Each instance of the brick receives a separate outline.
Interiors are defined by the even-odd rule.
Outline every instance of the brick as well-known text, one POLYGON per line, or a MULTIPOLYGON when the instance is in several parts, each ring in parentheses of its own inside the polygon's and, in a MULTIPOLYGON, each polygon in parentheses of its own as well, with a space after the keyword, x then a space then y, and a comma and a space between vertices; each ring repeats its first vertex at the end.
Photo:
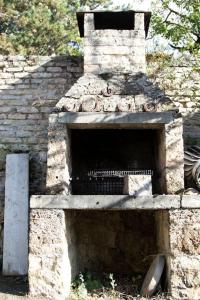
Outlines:
POLYGON ((0 90, 13 89, 16 87, 9 85, 2 85, 1 83, 0 88, 0 90))
POLYGON ((29 114, 28 117, 28 119, 33 119, 37 120, 42 119, 42 115, 40 114, 29 114))
POLYGON ((0 79, 5 79, 12 78, 15 76, 11 73, 5 73, 1 72, 3 73, 0 72, 0 79))
POLYGON ((16 113, 12 113, 8 115, 8 119, 21 120, 22 120, 26 119, 26 115, 24 114, 16 113))
POLYGON ((10 137, 2 137, 1 139, 1 143, 6 143, 4 144, 9 143, 7 144, 12 143, 14 144, 14 143, 18 144, 22 143, 23 145, 23 139, 22 138, 10 137))
POLYGON ((5 80, 6 84, 19 84, 23 83, 23 80, 17 78, 13 78, 11 79, 7 79, 5 80))
POLYGON ((106 46, 107 45, 103 46, 98 46, 95 48, 91 46, 91 47, 88 46, 84 48, 84 54, 87 55, 100 55, 105 54, 122 55, 126 55, 130 54, 130 47, 128 46, 114 46, 116 45, 110 46, 106 46))
POLYGON ((38 109, 34 107, 19 107, 18 109, 17 107, 17 112, 22 113, 29 113, 27 114, 32 113, 38 113, 38 109))
POLYGON ((41 107, 40 110, 40 112, 45 113, 51 113, 53 109, 52 107, 41 107))
POLYGON ((20 73, 15 73, 14 76, 16 78, 21 78, 29 76, 29 73, 27 72, 18 72, 20 73))
POLYGON ((57 72, 61 72, 64 70, 60 67, 47 67, 47 72, 53 72, 51 73, 57 72))
POLYGON ((4 107, 3 105, 0 109, 0 112, 3 113, 8 113, 12 112, 16 110, 15 107, 10 106, 12 107, 6 106, 4 107))
POLYGON ((19 55, 10 55, 7 57, 8 61, 25 61, 26 60, 25 56, 19 55))
POLYGON ((52 76, 52 74, 51 73, 43 72, 39 72, 37 73, 33 73, 32 72, 31 77, 35 79, 44 78, 51 78, 52 76))
POLYGON ((12 73, 17 72, 22 72, 23 70, 23 68, 21 67, 10 67, 5 69, 7 70, 5 71, 10 72, 14 72, 12 73))
POLYGON ((16 131, 16 137, 31 137, 32 133, 33 132, 27 131, 26 131, 19 129, 21 130, 16 131))
POLYGON ((7 117, 7 115, 5 114, 0 113, 0 121, 2 119, 6 119, 7 117))
POLYGON ((45 68, 37 65, 33 66, 25 66, 24 69, 25 72, 44 72, 45 70, 45 68))

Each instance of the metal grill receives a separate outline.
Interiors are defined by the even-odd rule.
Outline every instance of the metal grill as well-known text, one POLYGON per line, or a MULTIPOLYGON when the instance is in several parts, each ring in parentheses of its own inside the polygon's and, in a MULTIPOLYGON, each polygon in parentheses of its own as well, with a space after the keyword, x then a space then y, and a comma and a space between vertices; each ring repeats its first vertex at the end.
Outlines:
POLYGON ((93 171, 89 171, 86 175, 77 176, 72 178, 72 190, 73 194, 88 195, 118 195, 123 194, 124 178, 125 176, 130 175, 153 175, 153 171, 151 170, 141 170, 125 171, 127 170, 121 171, 103 171, 91 170, 93 171))
POLYGON ((153 175, 153 171, 151 170, 137 170, 127 171, 123 171, 119 170, 121 171, 90 171, 88 172, 88 176, 93 177, 123 177, 129 175, 153 175))

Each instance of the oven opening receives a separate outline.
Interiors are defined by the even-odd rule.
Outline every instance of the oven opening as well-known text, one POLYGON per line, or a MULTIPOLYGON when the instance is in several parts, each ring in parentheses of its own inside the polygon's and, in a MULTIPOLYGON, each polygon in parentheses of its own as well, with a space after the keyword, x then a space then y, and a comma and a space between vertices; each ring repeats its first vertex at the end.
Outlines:
POLYGON ((160 183, 163 178, 163 154, 162 134, 162 130, 154 129, 71 129, 71 145, 72 167, 72 194, 77 195, 118 195, 127 194, 126 187, 127 183, 131 180, 135 181, 136 175, 138 180, 146 181, 149 184, 151 193, 154 194, 162 193, 162 186, 160 183))

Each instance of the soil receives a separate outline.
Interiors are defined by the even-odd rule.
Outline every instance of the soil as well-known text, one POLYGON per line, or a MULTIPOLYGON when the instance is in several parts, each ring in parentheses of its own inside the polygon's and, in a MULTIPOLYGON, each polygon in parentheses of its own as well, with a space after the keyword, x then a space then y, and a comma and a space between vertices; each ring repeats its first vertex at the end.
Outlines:
MULTIPOLYGON (((114 295, 110 288, 105 288, 104 290, 98 289, 93 292, 89 293, 87 299, 92 300, 100 299, 121 300, 143 299, 145 298, 134 297, 138 292, 138 283, 141 284, 141 278, 140 276, 133 278, 122 277, 118 278, 116 276, 116 283, 114 295)), ((0 275, 0 300, 43 300, 47 298, 41 297, 42 298, 34 297, 28 297, 28 282, 27 277, 20 277, 4 276, 0 275)), ((159 296, 152 299, 161 300, 169 300, 169 298, 161 297, 159 296)), ((67 300, 79 300, 74 295, 67 300)))

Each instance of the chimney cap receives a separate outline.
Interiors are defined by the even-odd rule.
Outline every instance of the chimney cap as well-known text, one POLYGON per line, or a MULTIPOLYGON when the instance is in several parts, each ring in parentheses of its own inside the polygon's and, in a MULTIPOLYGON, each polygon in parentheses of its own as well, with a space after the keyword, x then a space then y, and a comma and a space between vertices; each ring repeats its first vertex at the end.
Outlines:
POLYGON ((151 13, 150 11, 138 10, 117 10, 119 9, 111 10, 107 9, 91 10, 87 9, 89 10, 81 10, 77 11, 76 16, 77 14, 77 20, 79 29, 80 37, 84 37, 84 15, 89 13, 93 13, 94 15, 94 19, 99 21, 98 22, 100 28, 97 27, 96 29, 109 29, 130 30, 135 28, 130 28, 129 24, 128 19, 132 18, 134 21, 134 14, 137 13, 144 13, 145 21, 145 29, 146 37, 148 34, 149 26, 151 17, 151 13))

